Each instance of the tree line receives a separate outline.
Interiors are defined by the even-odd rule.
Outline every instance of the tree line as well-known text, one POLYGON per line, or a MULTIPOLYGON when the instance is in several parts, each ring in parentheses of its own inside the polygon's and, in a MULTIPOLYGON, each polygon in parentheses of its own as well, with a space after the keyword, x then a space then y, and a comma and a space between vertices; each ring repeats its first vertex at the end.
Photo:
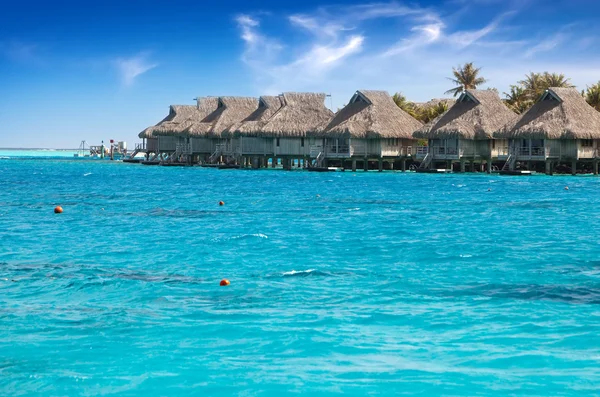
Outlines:
MULTIPOLYGON (((515 84, 510 86, 509 92, 504 92, 503 102, 512 110, 520 114, 528 110, 548 88, 553 87, 575 88, 564 74, 547 72, 537 73, 531 72, 515 84)), ((447 111, 450 105, 448 100, 443 100, 420 104, 408 101, 406 97, 400 93, 395 93, 393 97, 395 103, 402 109, 423 123, 427 123, 447 111)), ((481 76, 481 69, 474 66, 472 61, 453 69, 452 76, 448 79, 454 83, 454 87, 444 93, 451 94, 455 97, 468 89, 476 89, 489 81, 481 76)), ((600 82, 581 90, 582 95, 591 106, 600 112, 600 82)), ((487 88, 491 90, 498 92, 496 88, 487 88)))

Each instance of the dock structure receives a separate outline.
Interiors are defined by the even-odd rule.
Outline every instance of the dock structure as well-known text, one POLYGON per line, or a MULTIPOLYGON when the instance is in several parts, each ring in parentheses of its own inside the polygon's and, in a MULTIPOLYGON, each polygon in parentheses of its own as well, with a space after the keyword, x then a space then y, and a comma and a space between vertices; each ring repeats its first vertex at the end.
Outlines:
POLYGON ((384 168, 394 169, 396 162, 400 162, 399 169, 406 171, 407 167, 407 162, 411 163, 425 157, 427 151, 417 145, 417 141, 413 136, 413 132, 422 127, 422 123, 411 116, 396 105, 390 95, 384 91, 359 90, 353 95, 348 104, 342 109, 319 131, 311 139, 311 156, 317 160, 318 167, 325 168, 335 164, 343 169, 350 163, 352 171, 356 171, 359 164, 365 171, 369 170, 372 163, 381 172, 384 168))
POLYGON ((415 132, 413 137, 428 139, 428 153, 421 163, 417 171, 426 172, 478 171, 491 173, 502 168, 509 156, 508 144, 505 139, 495 139, 494 134, 502 129, 507 123, 514 122, 519 116, 504 104, 496 92, 488 90, 466 90, 447 111, 415 132))
POLYGON ((200 157, 200 162, 204 164, 238 166, 242 160, 239 152, 233 148, 233 129, 235 125, 249 117, 258 107, 258 99, 253 97, 234 97, 224 96, 217 98, 216 108, 201 120, 192 123, 183 130, 182 134, 190 139, 192 147, 192 154, 200 157))
POLYGON ((598 174, 598 168, 600 144, 600 113, 590 106, 575 88, 551 88, 546 90, 534 105, 520 117, 505 125, 495 136, 499 139, 508 141, 509 154, 503 171, 512 174, 527 171, 540 171, 550 174, 557 172, 576 174, 580 172, 593 172, 594 176, 598 174))

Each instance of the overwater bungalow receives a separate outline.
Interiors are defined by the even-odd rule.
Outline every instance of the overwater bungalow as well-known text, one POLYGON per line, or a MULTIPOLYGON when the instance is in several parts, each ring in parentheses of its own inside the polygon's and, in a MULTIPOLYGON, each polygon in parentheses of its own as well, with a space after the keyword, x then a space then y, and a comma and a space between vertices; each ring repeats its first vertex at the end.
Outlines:
POLYGON ((325 106, 326 93, 297 93, 287 92, 280 95, 282 106, 265 124, 261 126, 257 136, 271 139, 273 151, 273 165, 281 159, 284 169, 290 169, 294 163, 307 166, 310 160, 311 148, 318 140, 314 137, 331 118, 334 113, 325 106))
POLYGON ((145 152, 147 159, 151 153, 157 156, 174 152, 177 140, 175 138, 162 136, 163 132, 173 127, 169 126, 177 125, 189 117, 192 113, 196 111, 196 106, 182 105, 171 105, 169 109, 169 114, 161 121, 155 125, 147 128, 138 134, 138 137, 143 139, 142 144, 137 146, 133 156, 138 152, 145 152))
POLYGON ((588 104, 580 93, 574 88, 549 88, 529 110, 520 117, 509 123, 495 135, 499 139, 504 139, 508 141, 509 153, 504 170, 510 172, 515 172, 519 170, 533 170, 544 167, 546 173, 552 174, 557 166, 563 163, 567 163, 562 167, 574 174, 580 169, 591 167, 594 174, 598 174, 598 165, 600 145, 600 113, 588 104))
POLYGON ((253 97, 218 97, 216 104, 216 108, 209 114, 201 120, 192 123, 183 130, 182 135, 191 138, 192 152, 200 151, 206 153, 208 148, 212 151, 206 160, 209 162, 227 162, 235 163, 239 162, 239 154, 232 150, 231 145, 231 139, 233 135, 233 127, 243 120, 249 117, 258 107, 258 99, 253 97))
POLYGON ((312 155, 317 158, 320 166, 326 167, 329 163, 338 162, 344 167, 346 160, 352 160, 352 170, 356 170, 357 160, 361 161, 364 169, 368 170, 369 160, 376 160, 379 165, 379 170, 383 169, 384 162, 389 162, 391 169, 396 160, 402 160, 402 169, 406 170, 406 159, 412 159, 417 153, 417 142, 413 137, 413 132, 422 127, 422 123, 411 116, 396 105, 390 95, 384 91, 359 90, 354 94, 349 103, 334 116, 316 136, 315 142, 311 142, 312 155))
POLYGON ((182 117, 163 124, 153 133, 166 143, 161 148, 168 149, 169 158, 170 162, 189 163, 198 162, 202 154, 208 154, 212 153, 212 147, 209 139, 200 139, 192 140, 185 132, 187 128, 195 123, 200 123, 217 109, 218 101, 218 97, 198 97, 197 104, 193 109, 186 113, 186 118, 182 117))
POLYGON ((230 150, 240 155, 242 165, 246 166, 250 165, 255 168, 266 166, 265 159, 273 158, 274 152, 273 138, 263 135, 263 128, 270 118, 284 106, 284 100, 282 96, 260 96, 259 101, 258 108, 248 117, 231 128, 233 135, 231 142, 230 150))
POLYGON ((494 140, 494 133, 501 130, 504 125, 517 119, 517 115, 504 104, 496 92, 488 90, 466 90, 447 111, 415 132, 413 137, 428 139, 428 154, 420 164, 419 171, 438 170, 441 162, 445 171, 452 171, 454 163, 460 163, 460 172, 465 172, 467 162, 471 163, 469 171, 474 171, 476 166, 486 169, 488 173, 492 172, 494 160, 499 161, 499 168, 508 156, 508 147, 505 140, 494 140))
POLYGON ((169 158, 173 159, 178 152, 182 151, 181 143, 176 135, 173 134, 185 121, 198 112, 197 105, 171 105, 170 108, 169 116, 162 122, 153 127, 152 134, 157 140, 157 151, 161 159, 169 158))

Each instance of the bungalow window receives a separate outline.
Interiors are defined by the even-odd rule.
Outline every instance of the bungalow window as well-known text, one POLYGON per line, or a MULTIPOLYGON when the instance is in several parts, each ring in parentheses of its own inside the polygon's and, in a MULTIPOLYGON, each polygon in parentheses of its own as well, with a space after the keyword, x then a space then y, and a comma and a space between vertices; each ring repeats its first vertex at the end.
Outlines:
POLYGON ((279 147, 280 145, 280 138, 276 138, 276 146, 279 147))
POLYGON ((304 147, 305 145, 304 137, 302 137, 301 140, 301 147, 304 147))
POLYGON ((584 147, 592 147, 593 145, 593 140, 591 139, 585 139, 581 140, 581 146, 584 147))

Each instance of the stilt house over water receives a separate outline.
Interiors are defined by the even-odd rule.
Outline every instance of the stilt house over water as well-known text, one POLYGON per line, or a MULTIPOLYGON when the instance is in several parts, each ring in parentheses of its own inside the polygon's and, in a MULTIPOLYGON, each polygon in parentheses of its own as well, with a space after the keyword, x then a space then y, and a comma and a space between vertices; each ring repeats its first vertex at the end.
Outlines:
POLYGON ((501 168, 508 157, 508 146, 506 140, 494 140, 494 133, 501 130, 504 125, 517 119, 518 115, 508 108, 502 101, 496 92, 489 90, 466 90, 446 112, 415 132, 414 137, 428 139, 428 154, 420 166, 419 170, 424 171, 435 169, 442 163, 445 169, 452 170, 454 163, 459 163, 461 173, 466 171, 466 162, 470 163, 470 171, 474 170, 475 165, 486 168, 487 172, 491 172, 495 160, 501 168))
POLYGON ((177 139, 173 137, 167 137, 159 135, 168 130, 174 126, 178 125, 184 121, 193 114, 197 110, 197 106, 189 105, 171 105, 169 109, 169 114, 160 122, 153 126, 144 129, 138 136, 143 139, 142 147, 140 147, 140 151, 144 151, 148 154, 152 153, 158 155, 165 153, 175 152, 177 139))
POLYGON ((302 164, 307 166, 311 156, 311 146, 316 144, 317 138, 308 138, 319 132, 322 128, 333 116, 333 112, 325 106, 326 93, 306 93, 286 92, 281 95, 282 107, 269 118, 267 122, 260 129, 259 136, 272 141, 273 155, 274 160, 271 164, 275 164, 281 159, 284 169, 290 169, 293 164, 302 164))
POLYGON ((284 100, 282 96, 260 96, 259 101, 258 108, 248 117, 231 128, 233 134, 231 151, 239 154, 242 166, 251 166, 257 168, 265 165, 265 159, 272 158, 274 154, 273 139, 262 134, 263 128, 272 116, 278 112, 284 105, 284 100))
POLYGON ((346 160, 352 160, 352 169, 356 170, 357 160, 362 162, 363 168, 368 170, 368 160, 376 160, 379 164, 379 170, 383 169, 383 162, 387 159, 393 168, 394 159, 402 159, 402 168, 406 169, 406 159, 411 159, 418 154, 416 141, 413 137, 413 132, 422 127, 422 123, 415 119, 396 105, 390 95, 384 91, 359 90, 353 96, 348 104, 333 117, 324 128, 322 132, 317 132, 315 141, 311 143, 311 151, 315 153, 322 165, 326 166, 328 162, 339 161, 343 167, 346 160))
MULTIPOLYGON (((161 146, 161 150, 169 155, 168 159, 171 161, 182 162, 190 162, 194 156, 192 156, 194 152, 190 138, 184 134, 185 129, 194 123, 200 122, 216 109, 218 100, 216 97, 198 97, 197 104, 193 110, 188 113, 186 118, 177 118, 169 122, 164 123, 157 128, 154 134, 159 136, 160 142, 165 142, 161 146)), ((208 153, 210 153, 210 145, 209 146, 208 153)))
POLYGON ((219 97, 216 109, 199 123, 193 123, 183 132, 190 137, 193 145, 201 140, 210 140, 212 143, 212 152, 207 160, 209 162, 223 161, 232 162, 237 162, 239 155, 232 150, 232 142, 234 126, 251 115, 258 107, 258 99, 251 97, 219 97))
POLYGON ((588 166, 592 166, 594 174, 598 174, 598 165, 600 145, 600 113, 590 106, 575 88, 549 88, 530 109, 519 118, 508 124, 495 135, 499 139, 507 139, 509 143, 510 157, 506 164, 506 168, 513 172, 517 168, 530 170, 545 164, 546 173, 552 174, 556 166, 561 163, 566 163, 571 172, 575 175, 579 165, 582 169, 588 166))

